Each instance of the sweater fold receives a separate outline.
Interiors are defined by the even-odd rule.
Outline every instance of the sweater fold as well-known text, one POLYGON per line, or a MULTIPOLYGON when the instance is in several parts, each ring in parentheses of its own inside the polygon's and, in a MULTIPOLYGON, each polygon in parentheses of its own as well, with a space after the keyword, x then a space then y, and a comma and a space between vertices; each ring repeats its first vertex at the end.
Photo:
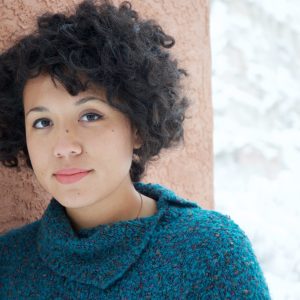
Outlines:
MULTIPOLYGON (((47 266, 59 275, 61 275, 84 284, 91 284, 102 289, 106 288, 120 278, 126 271, 138 258, 147 245, 159 221, 168 208, 168 200, 172 203, 172 197, 160 194, 159 189, 154 193, 148 194, 148 196, 152 196, 157 202, 157 213, 149 217, 118 222, 110 224, 103 224, 93 228, 74 230, 63 206, 53 197, 42 218, 38 233, 37 242, 38 251, 41 258, 47 266)), ((138 183, 135 183, 135 188, 139 189, 141 193, 147 194, 147 189, 142 189, 138 183)))

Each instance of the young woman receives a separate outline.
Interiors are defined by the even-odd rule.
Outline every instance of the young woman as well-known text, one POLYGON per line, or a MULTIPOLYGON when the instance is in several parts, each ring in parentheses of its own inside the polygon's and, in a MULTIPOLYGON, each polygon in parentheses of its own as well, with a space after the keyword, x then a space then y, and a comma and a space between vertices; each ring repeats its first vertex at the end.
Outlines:
POLYGON ((166 49, 173 46, 175 40, 166 34, 155 21, 141 19, 127 1, 117 7, 108 2, 83 1, 72 15, 46 13, 37 18, 37 30, 19 39, 15 44, 0 55, 0 159, 5 167, 18 166, 17 154, 21 152, 40 183, 53 196, 41 219, 25 226, 11 230, 0 237, 0 299, 270 299, 265 279, 249 240, 243 231, 229 217, 215 211, 206 210, 159 184, 146 184, 141 182, 147 163, 156 157, 163 148, 169 148, 183 141, 183 123, 189 100, 181 96, 180 79, 187 72, 179 68, 166 49))

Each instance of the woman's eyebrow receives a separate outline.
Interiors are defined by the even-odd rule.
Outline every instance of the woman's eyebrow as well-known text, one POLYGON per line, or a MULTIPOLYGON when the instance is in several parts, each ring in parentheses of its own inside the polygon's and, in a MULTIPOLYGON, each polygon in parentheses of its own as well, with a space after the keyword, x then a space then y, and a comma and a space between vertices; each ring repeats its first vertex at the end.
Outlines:
MULTIPOLYGON (((88 96, 90 97, 85 97, 76 101, 74 104, 76 106, 82 105, 83 104, 89 101, 100 101, 106 104, 108 103, 103 99, 99 98, 98 98, 94 96, 88 96)), ((26 118, 30 112, 49 112, 49 109, 43 106, 38 106, 31 109, 26 113, 26 118)))

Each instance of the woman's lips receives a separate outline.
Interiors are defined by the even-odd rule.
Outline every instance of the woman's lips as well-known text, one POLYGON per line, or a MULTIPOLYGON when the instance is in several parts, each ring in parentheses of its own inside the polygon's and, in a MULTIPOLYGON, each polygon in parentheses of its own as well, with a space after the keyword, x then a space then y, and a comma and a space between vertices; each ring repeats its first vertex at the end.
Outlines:
POLYGON ((63 175, 55 174, 55 178, 58 179, 56 180, 63 184, 69 184, 74 183, 80 180, 84 177, 88 175, 91 171, 86 171, 88 172, 82 172, 70 175, 63 175))

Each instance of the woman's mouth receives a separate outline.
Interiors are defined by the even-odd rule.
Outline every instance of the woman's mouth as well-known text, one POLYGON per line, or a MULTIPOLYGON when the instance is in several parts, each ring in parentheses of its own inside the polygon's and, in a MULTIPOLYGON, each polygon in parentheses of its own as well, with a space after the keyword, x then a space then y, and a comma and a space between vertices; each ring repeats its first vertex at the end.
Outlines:
POLYGON ((55 177, 57 181, 63 184, 69 184, 74 183, 80 180, 89 174, 92 171, 85 171, 87 172, 82 172, 70 175, 67 175, 55 174, 55 177))

